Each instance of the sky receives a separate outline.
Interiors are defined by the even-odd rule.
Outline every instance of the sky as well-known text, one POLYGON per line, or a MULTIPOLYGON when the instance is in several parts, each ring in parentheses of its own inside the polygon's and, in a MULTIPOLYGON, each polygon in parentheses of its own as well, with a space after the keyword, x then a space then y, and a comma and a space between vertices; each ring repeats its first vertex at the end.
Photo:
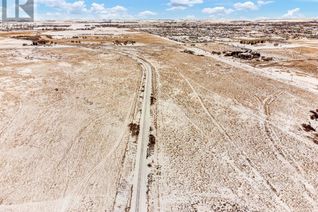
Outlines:
MULTIPOLYGON (((35 0, 36 4, 36 11, 35 15, 36 19, 127 19, 201 19, 234 20, 269 19, 284 19, 307 18, 318 18, 318 0, 227 0, 139 0, 35 0)), ((14 0, 7 0, 9 5, 13 5, 14 0)), ((20 0, 21 5, 27 0, 20 0)))

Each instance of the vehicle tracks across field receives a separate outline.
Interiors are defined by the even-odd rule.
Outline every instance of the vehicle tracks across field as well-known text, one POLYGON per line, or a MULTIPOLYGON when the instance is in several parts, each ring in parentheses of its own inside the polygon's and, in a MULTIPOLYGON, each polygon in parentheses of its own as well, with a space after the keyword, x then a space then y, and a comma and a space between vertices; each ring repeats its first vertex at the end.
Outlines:
POLYGON ((306 191, 308 201, 312 203, 313 206, 318 204, 314 201, 317 197, 317 193, 315 190, 313 185, 306 179, 306 175, 304 171, 292 155, 284 151, 280 144, 282 143, 282 137, 278 136, 273 128, 272 129, 271 118, 272 112, 271 105, 281 97, 285 92, 277 92, 279 93, 269 96, 261 102, 263 105, 263 112, 266 118, 263 124, 264 130, 268 139, 271 141, 272 147, 277 158, 294 172, 297 179, 304 187, 305 193, 306 191))

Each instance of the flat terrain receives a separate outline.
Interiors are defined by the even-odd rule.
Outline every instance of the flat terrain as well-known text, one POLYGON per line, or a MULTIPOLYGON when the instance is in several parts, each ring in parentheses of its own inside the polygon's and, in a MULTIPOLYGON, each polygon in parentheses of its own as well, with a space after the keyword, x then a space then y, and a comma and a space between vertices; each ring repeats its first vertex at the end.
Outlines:
POLYGON ((21 48, 14 47, 14 49, 2 49, 0 53, 3 58, 0 75, 1 103, 1 144, 0 199, 1 205, 0 210, 7 211, 60 211, 64 210, 84 211, 88 209, 100 211, 104 208, 111 208, 116 194, 116 184, 120 177, 120 170, 122 158, 128 141, 129 131, 127 127, 133 114, 141 78, 141 69, 135 61, 125 56, 111 52, 99 53, 91 49, 70 47, 52 48, 21 48))
POLYGON ((128 29, 110 29, 106 30, 59 32, 44 31, 41 36, 55 45, 34 46, 30 40, 11 38, 18 36, 36 36, 36 31, 0 33, 0 183, 0 211, 208 211, 318 211, 318 136, 314 130, 307 130, 309 125, 314 128, 318 127, 318 117, 312 116, 318 107, 318 53, 317 40, 292 40, 287 44, 250 47, 263 55, 275 58, 270 61, 248 61, 211 54, 212 51, 234 51, 242 47, 232 43, 211 42, 205 45, 195 45, 179 43, 157 36, 128 29))
POLYGON ((315 107, 314 102, 318 102, 317 95, 289 85, 280 81, 276 81, 220 62, 213 59, 194 56, 190 59, 185 55, 170 51, 165 52, 161 50, 160 55, 167 55, 161 59, 163 67, 159 73, 160 79, 158 113, 158 164, 160 168, 159 186, 160 206, 169 211, 198 210, 202 211, 221 210, 236 210, 307 211, 312 211, 316 208, 317 186, 316 172, 317 168, 317 145, 311 140, 305 137, 299 125, 307 119, 308 111, 315 107), (180 61, 191 61, 191 63, 184 63, 180 61))

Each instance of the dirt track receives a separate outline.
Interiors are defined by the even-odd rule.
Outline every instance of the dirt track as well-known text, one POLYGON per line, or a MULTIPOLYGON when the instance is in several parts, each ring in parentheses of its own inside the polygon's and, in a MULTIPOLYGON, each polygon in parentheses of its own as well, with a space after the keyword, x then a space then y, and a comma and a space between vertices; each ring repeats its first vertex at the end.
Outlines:
POLYGON ((148 173, 147 166, 147 151, 150 135, 151 118, 150 113, 151 102, 152 86, 152 68, 150 64, 145 60, 141 58, 135 58, 141 64, 144 70, 145 74, 145 78, 142 108, 141 110, 140 127, 140 132, 138 140, 138 145, 136 155, 134 178, 132 197, 132 202, 131 211, 147 211, 147 187, 148 181, 147 177, 148 173))

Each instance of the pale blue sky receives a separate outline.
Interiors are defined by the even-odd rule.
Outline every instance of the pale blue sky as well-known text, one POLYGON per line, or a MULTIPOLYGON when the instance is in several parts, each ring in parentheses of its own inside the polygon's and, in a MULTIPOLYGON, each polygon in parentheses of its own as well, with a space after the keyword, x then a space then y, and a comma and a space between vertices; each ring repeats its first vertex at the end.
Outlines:
MULTIPOLYGON (((249 0, 247 1, 241 0, 162 0, 75 0, 36 0, 36 17, 39 19, 77 19, 81 18, 86 19, 115 19, 119 18, 126 19, 182 19, 186 18, 207 19, 259 19, 268 18, 272 19, 285 18, 307 18, 318 17, 318 0, 249 0)), ((19 0, 22 2, 27 0, 19 0)))

